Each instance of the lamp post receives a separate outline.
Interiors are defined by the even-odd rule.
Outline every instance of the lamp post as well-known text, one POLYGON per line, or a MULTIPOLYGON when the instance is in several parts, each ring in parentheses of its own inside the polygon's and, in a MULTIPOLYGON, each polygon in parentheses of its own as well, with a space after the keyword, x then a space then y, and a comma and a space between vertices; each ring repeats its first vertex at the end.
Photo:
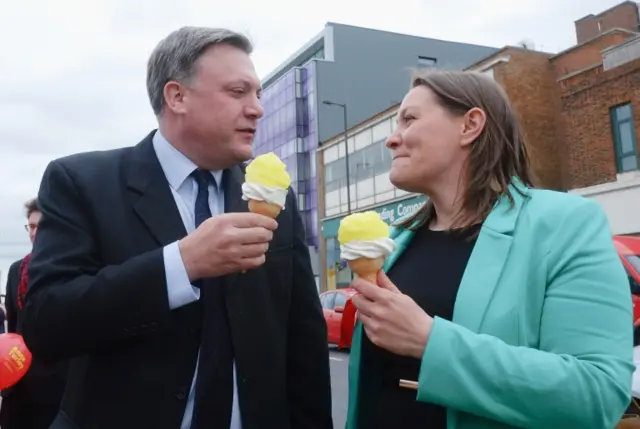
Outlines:
POLYGON ((326 100, 321 103, 328 106, 336 106, 342 108, 343 112, 344 137, 345 151, 346 175, 347 201, 347 215, 351 214, 350 182, 349 156, 348 137, 347 105, 343 103, 338 103, 326 100))

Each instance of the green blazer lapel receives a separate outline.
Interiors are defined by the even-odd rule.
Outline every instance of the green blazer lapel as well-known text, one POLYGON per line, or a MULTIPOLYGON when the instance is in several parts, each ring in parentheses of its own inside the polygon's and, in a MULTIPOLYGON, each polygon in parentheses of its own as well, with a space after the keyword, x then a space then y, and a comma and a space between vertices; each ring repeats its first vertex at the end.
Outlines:
POLYGON ((455 304, 453 321, 458 324, 477 332, 479 329, 502 272, 511 248, 512 240, 512 235, 522 208, 527 198, 528 189, 518 181, 509 187, 514 199, 513 205, 505 195, 500 198, 485 221, 482 227, 462 278, 455 304))
MULTIPOLYGON (((357 420, 358 410, 359 377, 361 346, 363 331, 360 321, 356 321, 352 340, 352 344, 350 352, 349 373, 348 378, 349 382, 348 405, 346 429, 354 429, 358 428, 357 420)), ((386 273, 396 261, 400 255, 404 252, 414 235, 414 231, 401 228, 392 228, 391 233, 391 237, 396 242, 397 248, 385 261, 383 269, 386 273)))

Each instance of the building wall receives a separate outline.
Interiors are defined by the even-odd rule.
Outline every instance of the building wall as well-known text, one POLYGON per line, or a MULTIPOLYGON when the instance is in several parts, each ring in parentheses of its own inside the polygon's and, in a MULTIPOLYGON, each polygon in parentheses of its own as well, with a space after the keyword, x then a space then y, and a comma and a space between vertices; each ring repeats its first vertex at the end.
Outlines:
POLYGON ((318 61, 317 69, 318 81, 318 95, 319 141, 323 142, 344 131, 343 115, 341 109, 322 105, 320 101, 327 100, 348 105, 348 129, 364 121, 376 114, 400 102, 409 89, 410 69, 419 67, 419 56, 436 59, 436 67, 447 69, 460 69, 495 52, 495 48, 423 38, 339 24, 328 24, 333 26, 334 62, 318 61))
POLYGON ((599 38, 590 40, 582 45, 575 46, 551 58, 551 62, 554 68, 556 77, 560 78, 567 75, 578 72, 595 65, 601 64, 602 60, 602 51, 611 46, 621 43, 634 35, 626 31, 613 30, 599 38))
POLYGON ((640 31, 640 22, 638 14, 638 5, 632 1, 625 1, 597 15, 589 15, 575 22, 577 41, 578 45, 582 43, 614 28, 621 28, 633 31, 640 31))
POLYGON ((580 75, 566 79, 563 83, 563 92, 561 96, 561 110, 564 123, 564 138, 566 142, 567 154, 568 189, 581 188, 617 180, 617 171, 611 124, 611 108, 622 103, 631 102, 634 107, 634 119, 636 135, 640 135, 640 60, 636 60, 604 73, 601 66, 591 69, 580 75))
POLYGON ((563 189, 563 182, 561 160, 559 154, 563 148, 558 118, 559 109, 553 68, 549 62, 550 54, 515 47, 507 47, 495 55, 472 66, 471 70, 484 71, 495 79, 504 89, 519 119, 529 145, 534 172, 541 186, 553 189, 563 189))
POLYGON ((640 195, 640 172, 622 174, 615 182, 610 182, 584 188, 573 189, 569 192, 578 194, 596 200, 603 208, 608 218, 612 233, 618 235, 636 235, 640 234, 640 195))
POLYGON ((552 189, 561 189, 563 185, 561 158, 559 154, 563 147, 561 142, 557 119, 559 108, 553 76, 553 69, 550 64, 548 54, 516 48, 512 48, 507 51, 510 58, 510 62, 498 64, 494 70, 494 78, 505 90, 518 116, 529 145, 533 168, 541 186, 552 189))
POLYGON ((562 77, 558 83, 563 135, 567 154, 565 167, 568 189, 572 192, 598 201, 605 211, 614 234, 640 234, 640 172, 637 168, 640 149, 637 139, 640 133, 640 61, 637 48, 638 39, 620 44, 614 43, 601 54, 600 62, 579 72, 562 77), (623 105, 631 106, 632 121, 626 124, 626 136, 624 144, 630 147, 635 143, 635 170, 620 172, 619 158, 620 140, 620 125, 616 123, 613 113, 623 105), (617 60, 604 67, 602 58, 616 51, 617 60))
POLYGON ((547 60, 544 55, 515 48, 506 48, 470 68, 490 74, 504 87, 519 116, 532 147, 534 166, 543 186, 564 190, 595 199, 601 204, 607 214, 614 234, 638 234, 640 229, 640 173, 638 169, 620 172, 620 145, 636 145, 635 158, 638 163, 640 127, 640 59, 630 60, 638 57, 638 46, 640 39, 629 39, 632 33, 616 31, 584 45, 576 47, 547 60), (628 103, 632 108, 632 122, 625 125, 625 144, 619 139, 620 125, 613 120, 612 111, 628 103), (615 55, 618 60, 609 62, 612 66, 605 70, 603 66, 603 56, 615 55), (580 69, 563 75, 566 64, 580 69))

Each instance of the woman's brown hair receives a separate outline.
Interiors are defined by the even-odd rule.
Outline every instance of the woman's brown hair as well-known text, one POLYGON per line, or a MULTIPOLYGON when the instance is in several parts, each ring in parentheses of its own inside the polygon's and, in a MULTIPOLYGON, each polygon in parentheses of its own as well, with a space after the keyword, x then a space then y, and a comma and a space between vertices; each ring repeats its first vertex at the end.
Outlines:
MULTIPOLYGON (((440 106, 454 116, 463 116, 474 107, 485 111, 486 123, 483 130, 472 144, 465 169, 466 179, 461 197, 463 202, 460 210, 454 219, 452 228, 466 228, 484 221, 501 195, 506 195, 513 205, 514 200, 509 186, 516 177, 526 186, 533 187, 535 182, 530 164, 530 156, 525 137, 515 112, 502 88, 492 79, 480 73, 459 71, 415 71, 410 88, 423 86, 431 90, 440 106)), ((430 200, 425 205, 408 218, 400 222, 399 226, 414 229, 434 220, 436 214, 430 200)))

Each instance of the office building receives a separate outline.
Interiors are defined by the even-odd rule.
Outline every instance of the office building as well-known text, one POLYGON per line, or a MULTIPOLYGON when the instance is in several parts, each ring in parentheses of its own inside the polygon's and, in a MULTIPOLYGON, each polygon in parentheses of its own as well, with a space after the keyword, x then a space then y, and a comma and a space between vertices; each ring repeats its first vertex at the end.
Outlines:
POLYGON ((389 180, 389 172, 391 165, 391 155, 384 143, 395 129, 397 112, 399 105, 395 105, 348 130, 348 166, 343 134, 328 140, 318 149, 319 209, 321 218, 320 263, 324 270, 320 273, 320 282, 323 289, 334 289, 348 285, 352 277, 346 262, 341 260, 337 234, 340 221, 349 213, 365 210, 372 210, 378 212, 383 220, 390 224, 402 217, 412 213, 427 200, 424 196, 405 192, 394 187, 389 180), (347 181, 347 169, 350 174, 347 181))
POLYGON ((305 224, 308 245, 312 253, 315 272, 319 273, 316 152, 320 143, 398 103, 407 91, 409 80, 409 67, 434 67, 448 69, 462 68, 494 52, 495 48, 430 39, 332 23, 328 23, 322 31, 265 78, 262 83, 264 89, 262 98, 265 112, 256 136, 255 149, 257 154, 273 151, 286 163, 291 174, 305 224))

